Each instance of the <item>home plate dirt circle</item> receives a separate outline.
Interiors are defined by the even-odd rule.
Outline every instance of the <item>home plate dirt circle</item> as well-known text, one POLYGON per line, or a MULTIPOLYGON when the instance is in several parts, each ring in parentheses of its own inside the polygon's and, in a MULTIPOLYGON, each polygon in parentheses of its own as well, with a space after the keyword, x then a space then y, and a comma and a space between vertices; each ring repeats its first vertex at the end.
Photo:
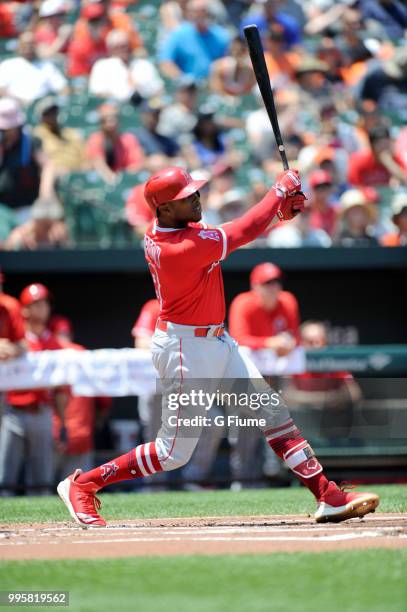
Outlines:
POLYGON ((379 548, 407 548, 407 514, 380 514, 362 519, 354 519, 338 524, 317 525, 312 518, 297 516, 248 516, 139 520, 120 522, 114 521, 106 528, 95 528, 83 529, 72 523, 10 524, 0 526, 0 556, 4 560, 87 558, 193 554, 230 554, 311 551, 317 552, 346 549, 379 548))

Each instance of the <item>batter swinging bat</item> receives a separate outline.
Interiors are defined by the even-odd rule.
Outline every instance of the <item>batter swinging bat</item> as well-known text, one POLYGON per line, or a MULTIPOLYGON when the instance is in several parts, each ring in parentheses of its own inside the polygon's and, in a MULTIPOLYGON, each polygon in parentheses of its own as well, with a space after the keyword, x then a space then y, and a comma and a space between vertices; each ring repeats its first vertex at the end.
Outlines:
POLYGON ((282 137, 279 126, 277 114, 275 106, 273 92, 270 84, 270 80, 264 56, 264 52, 261 41, 258 29, 256 25, 249 25, 244 28, 244 32, 247 42, 250 56, 256 78, 267 113, 269 117, 284 169, 288 170, 289 166, 282 137))

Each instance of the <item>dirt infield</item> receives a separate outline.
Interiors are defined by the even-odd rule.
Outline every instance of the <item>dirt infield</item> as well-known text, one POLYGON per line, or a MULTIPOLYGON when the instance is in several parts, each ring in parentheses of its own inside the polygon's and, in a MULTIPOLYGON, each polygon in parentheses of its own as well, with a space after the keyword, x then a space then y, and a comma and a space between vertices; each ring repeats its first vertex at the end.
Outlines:
POLYGON ((362 519, 354 519, 338 524, 318 525, 310 518, 298 516, 255 516, 139 520, 122 523, 112 521, 107 528, 82 529, 72 523, 36 524, 12 524, 0 526, 0 559, 7 560, 88 558, 197 554, 229 554, 310 551, 320 552, 330 550, 359 549, 372 547, 395 548, 407 547, 407 515, 395 514, 380 514, 362 519))

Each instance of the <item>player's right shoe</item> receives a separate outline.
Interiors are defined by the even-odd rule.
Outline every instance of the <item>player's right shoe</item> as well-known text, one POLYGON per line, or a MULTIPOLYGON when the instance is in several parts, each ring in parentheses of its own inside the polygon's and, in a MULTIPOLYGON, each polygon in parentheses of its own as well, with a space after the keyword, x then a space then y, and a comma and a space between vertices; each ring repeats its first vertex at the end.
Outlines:
POLYGON ((95 495, 98 489, 97 485, 92 482, 81 484, 76 482, 77 478, 83 471, 77 468, 75 472, 59 483, 57 489, 58 494, 67 507, 69 512, 75 521, 83 528, 92 527, 101 527, 106 526, 106 521, 97 513, 101 506, 101 502, 95 495))
POLYGON ((344 491, 343 488, 338 487, 335 482, 330 481, 326 490, 318 501, 318 507, 314 517, 317 522, 340 522, 348 519, 357 517, 361 518, 370 512, 374 512, 379 504, 379 496, 373 493, 355 492, 344 491))

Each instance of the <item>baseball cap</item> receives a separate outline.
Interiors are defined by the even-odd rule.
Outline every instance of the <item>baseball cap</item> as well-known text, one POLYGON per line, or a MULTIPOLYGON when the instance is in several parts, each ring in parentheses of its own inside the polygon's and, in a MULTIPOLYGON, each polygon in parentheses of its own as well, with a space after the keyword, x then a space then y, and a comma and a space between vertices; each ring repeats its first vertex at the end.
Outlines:
POLYGON ((66 0, 44 0, 41 5, 39 12, 39 17, 45 18, 56 15, 65 14, 68 8, 66 0))
POLYGON ((59 103, 57 97, 53 96, 47 96, 39 100, 35 108, 35 113, 40 120, 45 114, 54 109, 59 109, 59 103))
POLYGON ((45 299, 50 299, 51 295, 48 289, 43 284, 39 283, 34 283, 24 288, 20 295, 20 302, 22 306, 27 306, 35 302, 45 299))
POLYGON ((60 315, 56 315, 51 318, 48 326, 50 330, 54 333, 61 333, 71 335, 73 334, 73 327, 71 321, 66 317, 60 315))
POLYGON ((274 264, 270 262, 266 262, 258 265, 254 267, 250 274, 250 283, 252 288, 255 285, 261 285, 273 280, 277 280, 282 278, 283 274, 280 268, 274 264))
POLYGON ((98 2, 99 3, 92 3, 84 7, 81 12, 81 16, 86 19, 91 20, 96 20, 101 18, 105 16, 105 9, 103 4, 98 2))
POLYGON ((331 175, 325 170, 314 170, 309 176, 308 182, 311 188, 314 188, 318 186, 325 185, 332 185, 333 181, 331 175))
POLYGON ((6 130, 15 128, 19 127, 24 124, 25 120, 25 115, 21 108, 19 102, 13 98, 4 97, 0 99, 0 129, 6 130))
POLYGON ((340 211, 342 215, 346 215, 351 209, 358 207, 363 208, 369 216, 370 223, 374 223, 377 218, 377 212, 374 204, 371 203, 364 192, 359 189, 349 189, 342 194, 340 201, 342 207, 341 211, 340 211))

